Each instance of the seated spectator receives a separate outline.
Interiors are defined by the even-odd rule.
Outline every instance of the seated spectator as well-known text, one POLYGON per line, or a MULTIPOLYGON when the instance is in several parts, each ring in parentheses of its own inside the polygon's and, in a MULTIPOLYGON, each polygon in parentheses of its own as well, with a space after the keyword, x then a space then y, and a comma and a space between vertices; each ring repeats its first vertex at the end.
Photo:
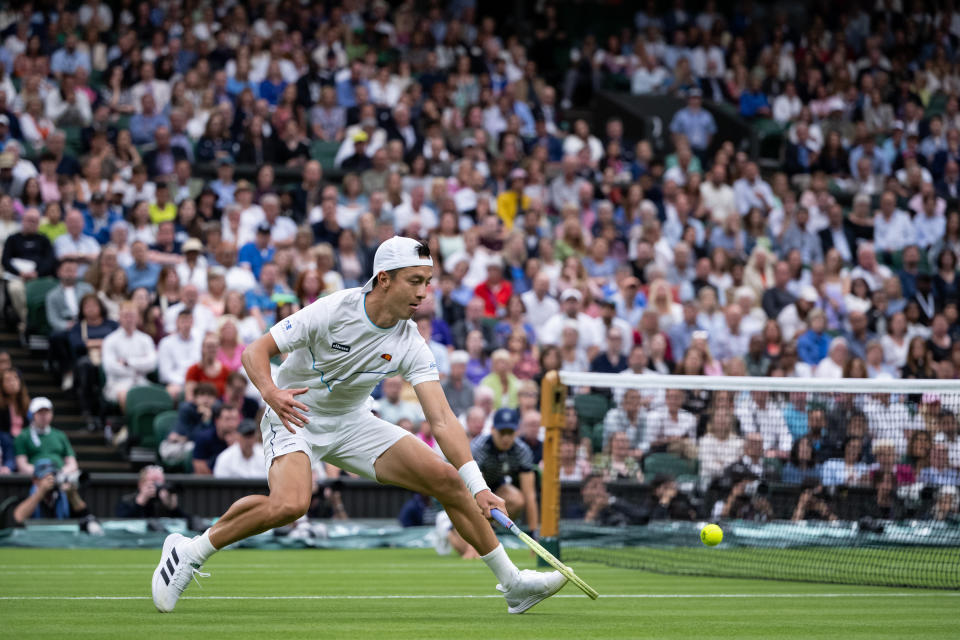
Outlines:
POLYGON ((178 399, 184 388, 186 381, 186 374, 192 363, 200 359, 201 349, 201 341, 193 332, 194 319, 193 312, 187 309, 181 309, 176 316, 176 330, 160 340, 157 349, 157 362, 158 374, 160 382, 165 385, 168 393, 174 400, 178 399))
POLYGON ((840 336, 831 339, 827 357, 823 358, 816 366, 815 373, 815 377, 820 378, 842 378, 844 368, 849 358, 849 353, 846 339, 840 336))
POLYGON ((637 389, 626 389, 618 406, 615 406, 608 410, 604 418, 603 427, 603 451, 609 451, 611 439, 618 433, 626 434, 632 455, 638 458, 643 456, 644 430, 645 419, 641 411, 641 392, 637 389))
POLYGON ((455 415, 460 415, 466 412, 473 404, 474 386, 466 377, 466 369, 470 354, 464 351, 454 351, 450 356, 450 374, 442 384, 443 391, 455 415))
POLYGON ((519 439, 527 445, 530 449, 533 457, 534 465, 541 465, 543 457, 543 442, 541 438, 541 434, 543 429, 540 412, 535 409, 529 409, 525 411, 521 408, 519 412, 521 416, 519 427, 519 439))
POLYGON ((587 523, 603 526, 622 526, 646 524, 650 518, 650 514, 642 507, 610 495, 606 488, 606 483, 602 476, 598 474, 586 476, 581 487, 582 506, 577 510, 582 513, 582 519, 587 523))
POLYGON ((780 479, 786 484, 800 485, 809 478, 820 481, 821 471, 820 465, 816 462, 811 436, 804 436, 795 440, 788 462, 784 465, 780 479))
POLYGON ((949 457, 949 449, 945 443, 935 443, 930 450, 929 465, 920 471, 918 481, 926 485, 939 486, 960 486, 960 471, 950 466, 949 457))
MULTIPOLYGON (((101 428, 106 408, 101 401, 102 391, 100 376, 103 358, 103 343, 106 337, 115 331, 119 325, 114 321, 106 317, 106 307, 95 293, 87 293, 80 301, 80 319, 69 331, 69 344, 73 370, 75 374, 75 396, 83 417, 87 423, 88 430, 101 428)), ((123 273, 120 269, 114 273, 123 273)))
POLYGON ((266 479, 267 471, 264 463, 260 429, 252 420, 242 420, 237 429, 237 437, 234 442, 223 451, 216 459, 213 469, 213 475, 217 478, 241 478, 248 479, 261 478, 266 479))
POLYGON ((505 407, 514 409, 518 406, 520 381, 511 371, 512 365, 509 352, 504 349, 498 349, 491 355, 491 372, 482 379, 479 384, 492 390, 494 394, 494 409, 505 407))
POLYGON ((484 340, 482 332, 478 330, 472 330, 466 335, 465 348, 469 358, 466 367, 466 374, 467 378, 472 384, 477 385, 490 373, 490 361, 486 356, 484 340))
POLYGON ((603 474, 605 481, 609 482, 627 480, 642 482, 644 477, 637 458, 633 454, 629 436, 623 432, 615 432, 610 439, 608 453, 604 456, 596 467, 597 471, 603 474))
POLYGON ((213 426, 201 430, 194 439, 195 445, 193 452, 193 473, 201 475, 211 475, 217 459, 237 438, 237 430, 240 423, 240 412, 235 408, 221 405, 214 410, 213 417, 214 422, 213 426))
POLYGON ((140 470, 138 480, 137 490, 121 497, 116 506, 116 518, 183 518, 187 516, 179 505, 179 496, 173 486, 166 481, 163 468, 155 465, 149 465, 140 470))
POLYGON ((829 346, 831 341, 830 336, 826 334, 826 317, 822 310, 815 309, 808 314, 809 328, 797 338, 796 345, 797 353, 802 361, 808 365, 815 366, 827 357, 829 346))
POLYGON ((958 514, 960 514, 960 498, 958 498, 958 491, 956 486, 941 486, 937 493, 934 505, 930 512, 930 519, 940 522, 946 521, 955 524, 959 521, 958 514))
POLYGON ((189 401, 193 401, 193 394, 198 383, 211 383, 215 388, 219 397, 225 394, 227 378, 231 372, 216 358, 219 347, 219 340, 216 334, 211 332, 205 335, 201 344, 200 360, 189 367, 186 372, 185 383, 183 390, 185 399, 189 401))
POLYGON ((78 470, 76 456, 67 436, 64 432, 51 426, 53 418, 53 405, 47 397, 39 396, 30 401, 29 413, 31 420, 28 428, 21 432, 14 441, 17 468, 19 473, 30 474, 34 472, 34 466, 38 460, 43 459, 56 466, 57 470, 65 474, 70 474, 78 470))
POLYGON ((80 313, 80 299, 89 294, 94 294, 94 288, 86 282, 78 282, 78 264, 69 257, 62 260, 57 269, 58 285, 47 292, 45 300, 45 309, 48 323, 52 332, 50 336, 50 356, 62 378, 62 389, 67 390, 73 388, 73 373, 72 366, 74 359, 70 346, 69 332, 76 322, 80 313))
POLYGON ((866 486, 869 468, 861 459, 863 448, 863 442, 861 438, 851 436, 843 443, 843 458, 833 458, 828 460, 823 464, 822 473, 822 482, 824 486, 844 486, 851 487, 866 486))
POLYGON ((7 276, 7 295, 21 323, 21 331, 25 326, 27 314, 26 292, 25 287, 26 283, 40 277, 47 277, 54 274, 56 259, 52 244, 48 238, 38 232, 41 215, 37 209, 29 208, 22 213, 20 231, 6 237, 2 254, 2 263, 7 276))
POLYGON ((744 435, 759 433, 763 439, 764 457, 786 459, 792 450, 793 439, 784 417, 784 407, 780 400, 773 394, 767 391, 753 391, 738 400, 736 410, 736 415, 739 421, 741 431, 744 435))
POLYGON ((174 428, 177 433, 192 440, 202 431, 206 430, 213 426, 213 416, 218 397, 216 387, 208 382, 203 382, 196 385, 192 401, 183 401, 178 408, 178 418, 174 428))
POLYGON ((13 520, 17 526, 22 526, 28 519, 43 519, 52 520, 79 519, 81 530, 93 535, 102 535, 103 531, 96 519, 90 512, 86 503, 80 495, 77 481, 73 478, 58 482, 58 478, 65 473, 56 463, 46 458, 39 458, 29 472, 34 478, 28 495, 13 510, 13 520))
POLYGON ((716 408, 723 406, 714 397, 714 409, 711 413, 707 427, 707 433, 699 440, 699 461, 700 485, 703 490, 707 489, 714 480, 722 476, 724 469, 742 458, 744 441, 736 432, 736 418, 732 411, 716 408))
POLYGON ((484 301, 485 308, 484 312, 486 317, 493 318, 505 315, 507 304, 513 294, 513 288, 510 282, 504 279, 503 274, 504 268, 502 258, 496 257, 487 261, 487 278, 477 286, 474 292, 476 296, 484 301))
POLYGON ((120 405, 121 411, 125 409, 127 392, 133 387, 148 384, 146 375, 155 370, 157 363, 157 354, 154 342, 147 334, 137 329, 140 314, 135 302, 129 301, 121 305, 119 320, 120 327, 105 338, 102 347, 103 370, 106 378, 103 395, 108 402, 116 402, 120 405))
POLYGON ((696 456, 693 452, 696 432, 696 417, 681 408, 684 398, 683 391, 676 389, 668 389, 665 394, 665 404, 647 415, 647 423, 641 448, 646 452, 661 452, 666 451, 692 458, 696 456))
POLYGON ((383 379, 379 412, 381 419, 397 425, 401 420, 408 420, 412 423, 418 424, 425 419, 419 404, 402 399, 403 381, 401 377, 395 376, 383 379))
POLYGON ((656 475, 651 482, 652 494, 647 500, 647 506, 651 520, 693 521, 696 517, 696 512, 690 499, 685 493, 681 492, 675 478, 669 474, 663 473, 656 475))
POLYGON ((802 485, 803 489, 799 498, 792 517, 792 522, 800 522, 810 520, 823 520, 832 521, 838 519, 829 506, 828 497, 823 486, 815 479, 809 479, 802 485))
POLYGON ((591 474, 591 466, 588 460, 584 457, 579 457, 577 444, 574 440, 564 439, 560 441, 558 458, 559 478, 560 482, 569 481, 581 481, 591 474))
POLYGON ((493 429, 489 435, 474 440, 471 444, 473 456, 477 462, 487 484, 495 494, 504 499, 509 515, 514 518, 524 514, 527 528, 536 532, 539 526, 539 509, 536 495, 533 456, 528 446, 517 438, 517 430, 519 423, 519 416, 516 410, 503 407, 494 414, 493 429))

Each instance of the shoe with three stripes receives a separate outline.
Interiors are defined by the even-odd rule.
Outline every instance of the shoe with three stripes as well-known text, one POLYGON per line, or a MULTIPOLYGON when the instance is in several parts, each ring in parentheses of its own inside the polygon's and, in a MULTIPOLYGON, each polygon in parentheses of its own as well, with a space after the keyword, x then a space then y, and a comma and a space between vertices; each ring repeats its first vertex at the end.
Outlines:
POLYGON ((179 598, 192 579, 198 577, 209 577, 208 573, 199 572, 200 565, 189 562, 184 551, 186 546, 190 539, 180 534, 175 533, 166 537, 164 543, 160 561, 153 575, 152 588, 153 603, 159 612, 172 612, 179 598))

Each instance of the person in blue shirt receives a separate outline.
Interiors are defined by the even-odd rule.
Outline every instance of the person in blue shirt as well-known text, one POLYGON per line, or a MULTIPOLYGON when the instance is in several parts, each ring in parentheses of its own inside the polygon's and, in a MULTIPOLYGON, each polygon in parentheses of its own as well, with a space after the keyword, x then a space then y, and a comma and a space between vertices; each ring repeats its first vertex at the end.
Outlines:
POLYGON ((357 105, 355 94, 355 86, 362 85, 369 87, 367 80, 363 76, 363 64, 361 60, 354 60, 350 66, 349 76, 336 82, 337 104, 342 107, 348 109, 357 105))
POLYGON ((244 245, 239 251, 238 258, 238 263, 248 263, 255 278, 259 279, 262 266, 266 263, 272 261, 275 253, 275 248, 270 246, 271 230, 270 226, 265 223, 261 223, 256 230, 255 240, 244 245))
POLYGON ((131 255, 134 261, 132 265, 127 268, 128 284, 129 291, 133 291, 138 288, 142 287, 152 291, 156 286, 161 268, 159 264, 149 261, 148 256, 149 249, 145 242, 141 241, 135 241, 131 248, 131 255))
POLYGON ((785 484, 798 485, 804 484, 805 479, 808 483, 812 480, 819 483, 821 471, 820 465, 816 463, 810 437, 804 436, 794 441, 789 461, 782 469, 781 479, 785 484))
POLYGON ((676 113, 671 120, 669 129, 671 133, 684 135, 694 151, 699 153, 705 151, 709 146, 713 136, 717 130, 716 124, 712 114, 702 108, 702 92, 695 88, 688 91, 688 101, 687 106, 676 113))
POLYGON ((772 111, 767 96, 763 91, 761 78, 756 75, 751 75, 750 84, 748 90, 742 92, 740 96, 739 111, 741 116, 748 119, 757 118, 768 118, 772 116, 772 111))
POLYGON ((217 457, 229 446, 228 441, 232 442, 239 425, 241 418, 240 410, 233 406, 221 405, 213 410, 214 426, 199 431, 194 438, 195 446, 193 452, 193 469, 195 474, 211 475, 217 457))
POLYGON ((154 133, 161 126, 170 127, 169 119, 164 114, 157 112, 155 97, 149 93, 145 93, 141 99, 142 112, 131 116, 129 127, 132 141, 135 145, 143 145, 154 142, 154 133))
POLYGON ((272 106, 276 106, 288 83, 284 80, 278 63, 274 60, 269 64, 267 76, 264 80, 259 83, 258 90, 258 94, 260 98, 265 100, 272 106))
POLYGON ((262 265, 258 285, 245 293, 245 299, 248 310, 252 313, 259 313, 267 326, 271 326, 275 323, 277 303, 274 298, 275 294, 291 293, 289 289, 279 281, 279 268, 274 262, 267 262, 262 265))
POLYGON ((78 42, 78 38, 74 33, 70 33, 67 37, 63 48, 57 49, 53 54, 50 61, 50 68, 51 72, 58 76, 65 74, 74 74, 78 68, 83 67, 89 75, 92 69, 91 62, 89 54, 77 48, 78 42))
POLYGON ((94 237, 102 246, 110 241, 110 231, 113 224, 123 217, 108 209, 105 194, 97 192, 91 196, 88 209, 84 214, 84 225, 83 234, 94 237))
POLYGON ((797 339, 797 349, 798 355, 802 361, 814 367, 827 356, 831 337, 825 333, 826 327, 826 318, 823 310, 815 309, 809 313, 809 329, 797 339))

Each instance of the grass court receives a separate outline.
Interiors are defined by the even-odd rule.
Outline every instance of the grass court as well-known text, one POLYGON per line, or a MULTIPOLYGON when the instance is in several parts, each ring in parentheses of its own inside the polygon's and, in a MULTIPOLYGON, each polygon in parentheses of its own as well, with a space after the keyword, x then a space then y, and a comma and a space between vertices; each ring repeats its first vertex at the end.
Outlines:
MULTIPOLYGON (((954 639, 960 636, 960 592, 792 582, 668 576, 589 563, 571 563, 580 575, 602 594, 599 600, 591 601, 572 585, 522 615, 507 615, 505 601, 494 589, 495 579, 481 562, 438 556, 431 550, 232 550, 215 555, 203 569, 213 575, 190 587, 173 614, 157 614, 150 599, 150 581, 160 550, 60 550, 0 548, 0 638, 258 638, 302 638, 479 639, 636 638, 718 640, 724 638, 870 638, 954 639)), ((535 560, 525 551, 509 552, 521 568, 534 568, 535 560)))

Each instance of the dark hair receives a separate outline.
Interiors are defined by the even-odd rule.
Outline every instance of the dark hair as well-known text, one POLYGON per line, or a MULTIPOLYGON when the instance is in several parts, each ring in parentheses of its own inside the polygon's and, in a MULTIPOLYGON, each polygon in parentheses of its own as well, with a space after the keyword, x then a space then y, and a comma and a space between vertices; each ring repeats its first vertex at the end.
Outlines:
POLYGON ((805 441, 809 444, 811 451, 811 455, 809 463, 812 466, 816 464, 813 458, 813 447, 811 439, 807 436, 803 436, 797 439, 793 444, 790 455, 790 461, 795 467, 800 467, 801 462, 799 459, 799 447, 801 443, 805 441))
POLYGON ((80 315, 82 316, 83 309, 88 300, 94 300, 97 304, 99 308, 102 322, 108 320, 106 306, 96 293, 88 293, 83 296, 79 302, 80 315))
POLYGON ((27 387, 19 370, 12 368, 0 373, 0 409, 6 409, 12 405, 20 416, 25 417, 28 411, 30 399, 29 393, 27 387), (2 379, 9 373, 15 375, 18 379, 20 383, 20 391, 14 396, 8 398, 2 388, 2 379))
POLYGON ((194 395, 207 395, 217 397, 217 390, 215 386, 211 383, 207 382, 201 382, 203 383, 198 383, 194 391, 194 395))

